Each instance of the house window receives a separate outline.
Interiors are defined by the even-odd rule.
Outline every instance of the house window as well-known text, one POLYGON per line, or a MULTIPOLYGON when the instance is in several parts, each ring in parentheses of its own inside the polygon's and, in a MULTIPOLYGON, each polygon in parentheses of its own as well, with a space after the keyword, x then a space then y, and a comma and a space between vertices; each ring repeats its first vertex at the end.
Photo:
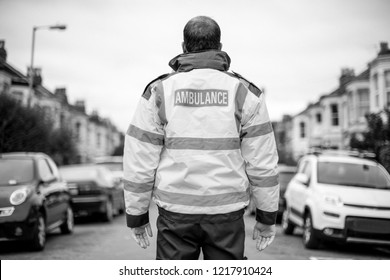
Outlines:
POLYGON ((110 142, 110 137, 107 133, 106 138, 106 145, 108 151, 110 148, 111 140, 110 142))
POLYGON ((378 107, 379 105, 379 100, 378 83, 378 76, 379 75, 375 74, 373 76, 374 89, 375 99, 375 106, 378 107))
POLYGON ((384 78, 385 76, 385 87, 386 89, 390 88, 390 70, 386 70, 388 71, 385 71, 384 78))
POLYGON ((76 137, 77 141, 80 141, 81 139, 81 125, 78 121, 75 125, 76 133, 76 137))
POLYGON ((369 111, 369 93, 368 89, 359 89, 358 92, 358 118, 365 117, 365 116, 369 111))
POLYGON ((322 114, 321 113, 317 113, 316 115, 316 119, 317 123, 321 123, 322 121, 322 114))
POLYGON ((305 138, 306 137, 305 128, 305 124, 304 122, 300 122, 300 136, 301 138, 305 138))
POLYGON ((336 104, 332 104, 330 105, 331 109, 331 120, 332 126, 338 126, 339 124, 339 118, 338 105, 336 104))
POLYGON ((353 95, 351 91, 349 91, 348 94, 348 100, 347 104, 348 112, 348 117, 349 123, 352 123, 355 117, 355 115, 354 108, 355 108, 353 100, 353 95))
POLYGON ((374 89, 377 90, 378 90, 378 76, 379 75, 375 74, 373 76, 374 89))
POLYGON ((12 94, 18 99, 22 100, 23 98, 23 93, 24 92, 20 91, 15 90, 17 91, 12 91, 12 94))
POLYGON ((62 112, 60 116, 60 124, 63 129, 65 126, 65 113, 62 112))
POLYGON ((97 147, 100 148, 101 142, 101 134, 99 133, 97 133, 97 147))
POLYGON ((50 112, 51 114, 51 108, 48 106, 42 106, 42 108, 45 118, 50 119, 51 115, 50 112))
POLYGON ((387 108, 390 108, 390 91, 388 91, 387 94, 387 108))
POLYGON ((385 87, 387 100, 386 101, 387 108, 390 108, 390 70, 386 70, 388 71, 385 71, 385 87))

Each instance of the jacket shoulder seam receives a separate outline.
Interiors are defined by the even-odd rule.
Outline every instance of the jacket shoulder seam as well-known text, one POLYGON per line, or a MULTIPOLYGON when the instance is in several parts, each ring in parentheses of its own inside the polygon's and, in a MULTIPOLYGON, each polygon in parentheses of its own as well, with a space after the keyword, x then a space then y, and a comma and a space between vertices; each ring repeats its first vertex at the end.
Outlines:
POLYGON ((175 72, 171 73, 168 73, 161 75, 154 79, 150 82, 148 83, 143 92, 142 97, 148 100, 150 99, 151 93, 151 88, 156 82, 165 80, 173 74, 175 74, 175 72))
POLYGON ((246 86, 249 90, 251 92, 258 97, 264 92, 260 89, 254 84, 245 78, 241 75, 236 72, 232 71, 232 73, 228 72, 224 72, 227 74, 231 76, 236 78, 246 86))

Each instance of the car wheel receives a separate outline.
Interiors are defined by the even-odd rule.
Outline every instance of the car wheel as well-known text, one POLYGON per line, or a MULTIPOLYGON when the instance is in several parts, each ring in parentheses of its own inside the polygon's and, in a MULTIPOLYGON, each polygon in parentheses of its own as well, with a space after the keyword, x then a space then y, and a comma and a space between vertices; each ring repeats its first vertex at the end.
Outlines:
POLYGON ((35 251, 40 251, 44 249, 46 242, 46 222, 42 214, 43 213, 39 213, 37 219, 37 225, 34 231, 32 240, 31 241, 31 248, 35 251))
POLYGON ((283 233, 287 235, 292 235, 294 231, 295 227, 295 226, 289 219, 289 214, 290 210, 286 207, 283 212, 282 216, 282 220, 281 222, 283 233))
POLYGON ((123 202, 121 202, 121 206, 119 210, 119 214, 124 214, 125 212, 125 203, 123 202))
POLYGON ((63 223, 60 227, 61 233, 66 234, 70 234, 73 232, 74 224, 74 214, 72 209, 70 205, 69 205, 67 209, 66 216, 63 222, 63 223))
POLYGON ((120 208, 119 210, 119 214, 124 214, 126 209, 124 198, 121 198, 120 208))
POLYGON ((111 222, 113 220, 114 212, 112 203, 110 199, 107 199, 105 203, 105 212, 103 214, 103 220, 107 222, 111 222))
POLYGON ((303 238, 303 243, 306 248, 311 249, 317 249, 319 246, 319 240, 314 230, 313 225, 313 221, 310 212, 306 214, 304 219, 303 238))

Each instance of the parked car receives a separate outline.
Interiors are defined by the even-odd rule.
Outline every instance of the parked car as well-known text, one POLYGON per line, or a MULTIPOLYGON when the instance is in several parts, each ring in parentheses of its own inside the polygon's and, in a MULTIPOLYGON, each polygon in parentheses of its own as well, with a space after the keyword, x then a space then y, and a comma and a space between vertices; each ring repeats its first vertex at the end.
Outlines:
POLYGON ((104 220, 110 222, 113 218, 113 216, 124 212, 125 207, 124 200, 124 193, 122 188, 117 180, 115 180, 115 176, 105 167, 97 165, 71 165, 61 167, 60 170, 61 176, 68 182, 72 198, 72 202, 74 210, 76 216, 91 215, 96 213, 101 214, 104 220))
MULTIPOLYGON (((285 207, 285 201, 284 194, 288 184, 295 174, 296 172, 296 167, 294 166, 290 166, 282 164, 278 166, 279 175, 279 179, 278 177, 280 187, 279 206, 277 215, 277 219, 279 222, 281 218, 285 207)), ((256 207, 253 199, 251 199, 248 209, 249 213, 254 214, 255 214, 256 210, 256 207)))
POLYGON ((70 196, 67 184, 60 179, 59 173, 56 165, 49 156, 42 153, 5 153, 0 155, 0 240, 27 240, 33 249, 38 250, 43 250, 46 242, 46 232, 59 227, 62 233, 67 234, 72 233, 74 224, 73 213, 70 196))
POLYGON ((327 152, 317 154, 307 155, 302 158, 299 164, 297 173, 288 185, 285 195, 286 201, 286 208, 283 214, 282 227, 285 234, 292 234, 295 226, 303 227, 303 242, 306 248, 316 249, 323 240, 329 240, 352 243, 383 244, 390 244, 390 175, 381 165, 371 159, 361 158, 361 154, 350 155, 343 153, 337 155, 327 152))

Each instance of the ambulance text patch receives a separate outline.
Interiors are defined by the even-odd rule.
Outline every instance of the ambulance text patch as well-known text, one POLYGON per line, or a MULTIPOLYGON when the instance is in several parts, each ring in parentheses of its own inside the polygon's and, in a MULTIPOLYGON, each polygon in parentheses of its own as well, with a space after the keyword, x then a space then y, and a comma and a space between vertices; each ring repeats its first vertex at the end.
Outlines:
POLYGON ((175 98, 174 102, 175 106, 189 106, 193 107, 214 106, 228 106, 229 101, 228 98, 228 91, 224 90, 216 89, 207 89, 203 90, 193 89, 179 89, 175 91, 174 99, 175 98))

